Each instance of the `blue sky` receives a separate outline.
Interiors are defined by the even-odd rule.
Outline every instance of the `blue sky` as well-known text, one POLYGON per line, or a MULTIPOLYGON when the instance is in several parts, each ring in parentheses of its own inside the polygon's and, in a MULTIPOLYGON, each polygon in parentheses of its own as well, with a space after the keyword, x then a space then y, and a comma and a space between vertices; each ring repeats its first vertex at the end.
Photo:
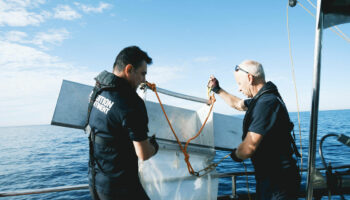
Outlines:
MULTIPOLYGON (((244 98, 239 92, 233 76, 233 66, 246 59, 257 60, 263 64, 267 79, 275 82, 290 111, 296 111, 296 102, 289 56, 286 22, 287 1, 227 0, 216 1, 200 0, 134 0, 102 1, 4 0, 0 0, 0 79, 2 83, 0 87, 0 126, 39 124, 50 124, 60 87, 63 79, 94 85, 93 78, 102 70, 111 70, 115 58, 119 51, 128 45, 138 45, 152 57, 154 62, 149 68, 147 79, 160 87, 177 92, 206 98, 206 85, 209 77, 212 73, 219 79, 221 86, 234 95, 244 98)), ((349 62, 350 44, 326 28, 323 38, 320 109, 350 109, 350 97, 347 78, 350 73, 349 62)), ((300 107, 302 111, 309 111, 311 102, 315 25, 315 19, 298 5, 289 9, 289 22, 300 107)), ((163 103, 193 109, 198 109, 202 105, 161 96, 163 103)), ((228 107, 222 100, 218 99, 213 111, 226 114, 243 114, 228 107)), ((350 36, 350 24, 338 26, 344 33, 350 36)), ((300 0, 302 4, 315 13, 315 9, 305 0, 300 0)), ((148 91, 147 100, 155 101, 154 94, 148 91)))

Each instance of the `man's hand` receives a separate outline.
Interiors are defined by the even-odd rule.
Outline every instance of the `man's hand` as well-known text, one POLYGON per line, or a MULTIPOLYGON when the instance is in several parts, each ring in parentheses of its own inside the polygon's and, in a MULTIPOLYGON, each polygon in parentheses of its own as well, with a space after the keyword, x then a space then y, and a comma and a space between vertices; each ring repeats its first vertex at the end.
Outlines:
POLYGON ((153 155, 154 155, 158 152, 159 146, 157 142, 156 143, 155 135, 152 135, 150 139, 149 137, 149 140, 150 144, 154 146, 155 151, 153 155))
POLYGON ((219 82, 212 74, 209 79, 208 85, 207 85, 213 92, 218 93, 221 89, 220 85, 219 87, 219 82))
POLYGON ((237 152, 237 148, 233 149, 233 150, 230 155, 230 157, 231 157, 233 161, 240 162, 244 161, 243 160, 237 157, 236 150, 237 152))

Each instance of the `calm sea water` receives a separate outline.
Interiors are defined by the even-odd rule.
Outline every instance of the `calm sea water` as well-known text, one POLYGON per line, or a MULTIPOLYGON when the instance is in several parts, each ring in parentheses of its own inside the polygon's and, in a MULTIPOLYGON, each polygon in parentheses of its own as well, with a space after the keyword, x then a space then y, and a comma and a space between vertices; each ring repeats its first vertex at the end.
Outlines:
MULTIPOLYGON (((47 125, 40 125, 40 126, 0 127, 0 191, 8 191, 32 189, 36 189, 68 185, 87 184, 88 140, 85 134, 80 130, 47 125)), ((329 133, 341 133, 350 136, 350 110, 338 110, 334 111, 320 111, 319 116, 318 139, 329 133)), ((332 166, 350 165, 350 148, 340 143, 331 137, 324 142, 324 154, 327 161, 332 163, 332 166)), ((78 199, 91 199, 88 190, 78 190, 80 191, 59 192, 53 193, 0 198, 5 200, 20 199, 18 200, 49 199, 67 200, 78 199)), ((310 116, 310 112, 301 112, 301 128, 303 152, 303 167, 306 169, 308 153, 308 140, 310 116)), ((235 163, 227 159, 218 166, 217 171, 222 173, 244 171, 243 165, 239 163, 235 163)), ((224 178, 219 180, 219 195, 231 194, 231 182, 230 178, 224 178)), ((237 182, 238 192, 246 192, 246 176, 237 177, 237 182)), ((297 124, 297 113, 290 113, 292 120, 295 124, 295 132, 297 139, 297 144, 299 147, 299 132, 297 124)), ((254 176, 248 178, 250 191, 253 192, 255 185, 254 176)), ((228 153, 226 152, 217 152, 216 161, 228 153)), ((323 167, 318 153, 316 163, 317 167, 323 167)), ((250 162, 245 162, 251 172, 252 167, 250 162)), ((348 194, 346 198, 350 197, 348 194)))

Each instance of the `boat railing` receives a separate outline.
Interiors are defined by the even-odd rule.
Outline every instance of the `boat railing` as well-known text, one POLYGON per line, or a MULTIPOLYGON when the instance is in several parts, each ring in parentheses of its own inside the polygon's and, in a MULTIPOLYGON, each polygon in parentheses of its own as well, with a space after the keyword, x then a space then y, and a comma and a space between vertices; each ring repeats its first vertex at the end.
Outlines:
MULTIPOLYGON (((180 93, 175 92, 168 90, 162 88, 156 87, 157 92, 160 93, 170 96, 175 97, 181 99, 187 100, 200 103, 209 104, 210 104, 210 101, 207 99, 197 97, 180 93)), ((140 87, 144 89, 146 88, 151 89, 149 86, 145 85, 140 87)))
MULTIPOLYGON (((250 199, 250 198, 254 199, 255 194, 250 195, 253 197, 249 197, 248 198, 249 194, 242 194, 238 195, 236 190, 237 188, 236 181, 237 183, 237 177, 240 176, 250 176, 255 174, 255 173, 251 171, 249 172, 237 172, 218 174, 218 176, 216 177, 222 178, 231 177, 232 181, 232 194, 230 195, 226 195, 218 196, 218 200, 241 199, 250 199)), ((328 192, 327 185, 322 184, 324 185, 317 185, 320 187, 314 191, 315 195, 315 199, 321 199, 322 196, 326 196, 330 194, 328 192)), ((346 194, 350 194, 350 179, 349 178, 342 180, 347 182, 343 185, 344 189, 339 190, 338 193, 346 194)), ((306 190, 307 189, 302 186, 298 195, 298 197, 306 197, 306 190)), ((333 170, 340 169, 349 169, 350 171, 350 165, 344 165, 342 166, 332 167, 333 170)), ((327 168, 317 168, 317 170, 321 171, 323 170, 327 170, 327 168)), ((303 173, 307 172, 307 169, 302 169, 301 172, 303 173)))
MULTIPOLYGON (((18 196, 25 195, 29 195, 46 193, 59 192, 78 190, 84 190, 89 189, 89 185, 87 184, 82 184, 80 185, 64 186, 48 188, 38 189, 23 190, 15 191, 10 191, 0 192, 0 197, 18 196)), ((236 188, 237 177, 242 176, 251 176, 255 174, 252 170, 247 172, 240 172, 222 173, 218 173, 211 175, 215 178, 224 178, 231 177, 232 183, 232 194, 230 195, 220 196, 217 198, 221 200, 228 199, 242 199, 237 196, 246 196, 246 194, 240 195, 238 195, 236 191, 237 187, 236 188)), ((350 170, 350 165, 345 165, 343 166, 333 167, 333 169, 345 169, 349 168, 350 170)), ((319 170, 326 170, 326 168, 316 168, 319 170)), ((323 194, 327 195, 329 193, 325 193, 321 191, 320 193, 321 195, 323 194)), ((308 170, 304 169, 306 170, 302 170, 302 172, 306 172, 308 170)), ((198 177, 194 177, 192 178, 196 178, 198 177)))

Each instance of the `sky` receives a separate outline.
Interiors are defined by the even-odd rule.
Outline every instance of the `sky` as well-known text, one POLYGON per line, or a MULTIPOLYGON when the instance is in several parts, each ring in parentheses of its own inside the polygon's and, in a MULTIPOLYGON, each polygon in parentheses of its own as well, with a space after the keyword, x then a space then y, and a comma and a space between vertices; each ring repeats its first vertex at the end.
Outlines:
MULTIPOLYGON (((253 59, 263 64, 267 80, 274 82, 278 87, 289 111, 293 112, 297 110, 296 95, 294 88, 288 42, 287 21, 287 0, 272 1, 244 0, 210 0, 132 0, 98 1, 87 0, 83 1, 59 0, 0 0, 0 103, 0 126, 10 126, 40 124, 50 124, 63 79, 90 85, 94 84, 93 78, 103 70, 111 71, 116 55, 124 48, 131 45, 136 45, 147 52, 153 59, 153 64, 148 67, 147 81, 155 83, 159 87, 176 92, 203 98, 207 98, 207 83, 210 75, 216 76, 222 88, 241 98, 246 98, 239 92, 233 76, 234 66, 247 59, 253 59)), ((350 95, 348 86, 350 44, 327 28, 323 35, 320 110, 350 109, 350 95)), ((288 16, 299 106, 301 111, 310 111, 313 85, 313 64, 315 33, 315 19, 301 7, 288 8, 288 16)), ((203 105, 160 95, 164 104, 197 110, 203 105)), ((213 111, 229 115, 244 114, 229 107, 218 97, 213 111)), ((349 38, 350 34, 350 23, 338 26, 349 38)), ((305 0, 299 2, 315 14, 315 9, 305 0)), ((156 101, 154 94, 149 90, 146 95, 147 100, 156 101)))

